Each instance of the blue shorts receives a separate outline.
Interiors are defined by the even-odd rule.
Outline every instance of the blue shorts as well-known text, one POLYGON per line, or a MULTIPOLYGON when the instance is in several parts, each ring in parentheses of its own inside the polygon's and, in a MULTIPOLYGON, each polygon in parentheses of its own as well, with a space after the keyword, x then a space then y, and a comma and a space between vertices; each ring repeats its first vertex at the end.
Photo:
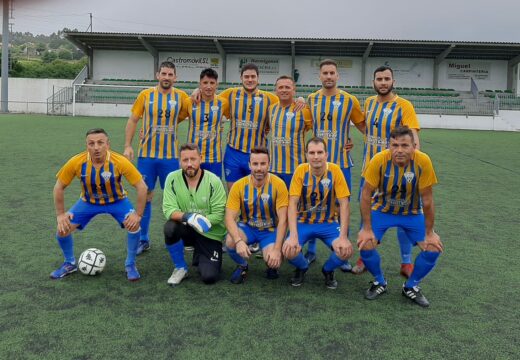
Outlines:
POLYGON ((287 187, 287 189, 289 189, 293 174, 285 174, 273 172, 271 172, 275 175, 279 177, 283 180, 287 187))
POLYGON ((142 175, 147 186, 149 191, 154 190, 157 178, 159 178, 161 189, 164 189, 164 184, 167 177, 169 173, 179 169, 179 164, 178 160, 174 158, 170 159, 162 159, 148 158, 138 157, 137 168, 142 175))
POLYGON ((212 163, 201 163, 200 167, 203 169, 208 171, 216 175, 220 178, 222 178, 222 162, 214 162, 212 163))
POLYGON ((425 220, 423 214, 413 215, 397 215, 385 213, 375 210, 371 210, 371 221, 374 234, 379 243, 383 237, 383 236, 388 229, 394 227, 399 227, 404 231, 411 242, 414 245, 425 240, 425 220))
POLYGON ((332 243, 340 236, 340 225, 336 222, 331 223, 322 223, 316 224, 298 223, 297 227, 299 242, 300 246, 304 246, 309 240, 318 239, 322 240, 330 249, 332 247, 332 243))
POLYGON ((92 218, 99 214, 110 214, 119 223, 122 228, 124 228, 123 222, 129 214, 135 211, 129 199, 125 198, 114 203, 103 205, 94 204, 88 203, 80 199, 72 206, 68 212, 72 214, 71 224, 78 225, 78 229, 81 230, 89 223, 92 218))
POLYGON ((235 149, 227 145, 225 151, 224 160, 225 180, 228 182, 235 182, 251 173, 249 166, 249 160, 250 154, 235 149))
POLYGON ((347 183, 347 185, 350 193, 351 192, 352 194, 351 179, 351 172, 350 168, 341 168, 341 170, 344 176, 347 183))
POLYGON ((239 221, 238 226, 243 232, 246 236, 246 242, 249 246, 249 244, 259 243, 261 249, 262 249, 275 243, 276 241, 276 231, 262 230, 250 226, 250 225, 240 222, 239 221))

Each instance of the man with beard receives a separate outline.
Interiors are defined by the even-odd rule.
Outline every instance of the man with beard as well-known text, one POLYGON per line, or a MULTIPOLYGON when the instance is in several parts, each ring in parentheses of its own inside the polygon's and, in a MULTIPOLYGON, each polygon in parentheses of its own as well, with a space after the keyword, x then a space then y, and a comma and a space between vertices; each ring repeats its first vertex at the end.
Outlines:
POLYGON ((143 176, 148 188, 147 202, 141 223, 141 232, 139 245, 137 253, 138 255, 150 248, 149 227, 151 219, 151 203, 157 178, 158 178, 163 189, 165 180, 169 173, 179 168, 177 146, 178 148, 177 130, 178 120, 178 116, 182 108, 182 103, 188 96, 185 92, 173 87, 176 79, 175 63, 166 61, 160 64, 159 70, 156 75, 158 82, 157 86, 141 91, 133 105, 125 130, 125 137, 124 154, 128 159, 133 160, 134 154, 132 142, 139 119, 143 119, 141 128, 142 134, 139 144, 137 167, 143 176))
POLYGON ((337 283, 335 279, 334 270, 342 265, 353 254, 353 249, 348 237, 349 211, 349 199, 350 193, 343 173, 338 165, 327 161, 328 156, 327 145, 323 139, 314 137, 306 143, 306 155, 308 163, 301 164, 297 167, 290 185, 288 213, 289 235, 283 245, 283 254, 296 269, 290 285, 297 287, 303 284, 305 274, 309 267, 309 263, 300 250, 311 239, 321 239, 332 252, 329 258, 322 267, 326 287, 330 289, 337 289, 337 283), (336 202, 339 202, 339 217, 336 210, 336 202))
POLYGON ((237 284, 243 283, 247 275, 248 269, 247 259, 252 255, 248 245, 255 243, 259 243, 265 263, 267 264, 266 276, 269 280, 278 278, 278 270, 282 261, 282 255, 281 251, 283 240, 286 234, 287 226, 288 191, 283 180, 268 172, 270 164, 267 148, 259 147, 251 149, 249 164, 251 170, 251 174, 234 183, 230 191, 226 207, 225 222, 228 232, 226 243, 228 253, 237 266, 230 279, 232 283, 237 284))
MULTIPOLYGON (((354 96, 336 87, 339 79, 339 75, 336 62, 330 59, 326 59, 320 62, 320 72, 319 77, 322 84, 321 89, 309 95, 308 102, 314 121, 313 132, 316 137, 324 139, 327 145, 327 151, 330 157, 328 160, 332 163, 336 164, 340 167, 348 186, 350 192, 351 190, 351 173, 350 168, 353 164, 346 146, 349 142, 350 122, 354 124, 360 132, 364 133, 365 129, 364 119, 358 99, 354 96)), ((316 242, 310 240, 306 257, 311 264, 316 258, 316 242)), ((342 271, 350 271, 352 267, 347 263, 342 267, 342 271)))
POLYGON ((394 128, 391 132, 388 149, 381 151, 370 160, 363 173, 365 181, 362 191, 360 203, 362 219, 362 227, 359 233, 357 242, 363 262, 375 279, 365 294, 365 299, 372 300, 387 292, 387 283, 381 268, 381 260, 377 248, 381 241, 386 230, 392 227, 398 227, 405 231, 410 242, 420 247, 421 251, 415 260, 415 266, 407 281, 403 284, 402 295, 424 308, 430 304, 419 288, 420 283, 435 266, 443 247, 440 237, 434 232, 434 207, 432 187, 438 182, 429 155, 415 149, 413 132, 407 126, 394 128))
MULTIPOLYGON (((377 94, 366 99, 364 106, 364 112, 366 127, 362 172, 366 169, 366 167, 375 154, 388 148, 390 140, 390 134, 393 129, 402 126, 406 126, 412 131, 415 147, 418 151, 420 147, 418 133, 420 129, 418 119, 413 106, 410 102, 400 97, 393 91, 395 83, 393 76, 393 70, 388 66, 380 66, 374 71, 373 86, 377 94)), ((397 235, 400 246, 401 256, 401 267, 400 272, 403 277, 408 278, 413 271, 412 256, 412 244, 403 229, 397 227, 397 235)), ((353 274, 360 274, 365 271, 365 267, 360 256, 352 270, 353 274)), ((361 179, 359 197, 364 183, 364 178, 362 175, 361 179)))
POLYGON ((164 228, 165 244, 175 268, 167 283, 173 286, 178 285, 188 274, 188 267, 184 258, 184 245, 194 246, 193 265, 198 266, 198 271, 203 282, 207 284, 215 283, 218 279, 222 263, 222 242, 226 234, 226 230, 224 226, 224 217, 226 201, 226 192, 221 180, 216 175, 200 168, 202 158, 198 146, 194 144, 186 144, 180 147, 180 169, 170 173, 166 179, 163 196, 163 212, 167 220, 164 228))

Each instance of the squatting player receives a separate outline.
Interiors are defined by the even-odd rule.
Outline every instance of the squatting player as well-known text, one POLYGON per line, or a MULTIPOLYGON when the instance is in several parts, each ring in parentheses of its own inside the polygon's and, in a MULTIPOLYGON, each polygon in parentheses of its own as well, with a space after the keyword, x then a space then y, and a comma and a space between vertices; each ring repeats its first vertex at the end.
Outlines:
POLYGON ((259 243, 262 250, 264 260, 267 265, 266 276, 269 280, 278 278, 278 270, 282 261, 282 244, 286 235, 287 223, 288 191, 282 179, 268 172, 270 164, 268 152, 266 148, 259 147, 251 149, 250 162, 251 174, 234 183, 230 191, 226 206, 225 221, 228 233, 226 241, 226 247, 231 258, 238 264, 231 278, 231 282, 235 284, 241 283, 245 280, 248 270, 247 260, 251 254, 248 244, 259 243))
POLYGON ((167 220, 164 228, 165 244, 175 268, 167 283, 173 286, 178 285, 188 274, 188 267, 184 258, 184 245, 194 246, 193 265, 197 267, 203 282, 207 284, 215 283, 218 279, 222 263, 222 243, 226 234, 224 223, 224 217, 226 201, 226 192, 221 179, 214 174, 201 168, 200 165, 202 160, 199 147, 194 144, 186 144, 180 147, 180 169, 169 174, 166 180, 163 195, 163 212, 167 220))
MULTIPOLYGON (((313 127, 314 136, 324 139, 327 145, 327 150, 330 157, 329 161, 338 165, 341 169, 348 185, 349 191, 352 189, 351 184, 351 173, 350 169, 352 162, 349 153, 345 147, 349 142, 349 137, 350 121, 354 124, 360 132, 364 133, 365 129, 364 119, 358 99, 354 96, 336 87, 339 79, 339 75, 336 62, 330 59, 326 59, 321 62, 319 67, 320 71, 319 76, 322 85, 321 89, 309 95, 308 102, 314 120, 313 127)), ((311 240, 306 255, 307 259, 312 263, 316 258, 316 243, 311 240)), ((350 264, 345 264, 342 268, 343 271, 350 271, 351 267, 350 264)))
POLYGON ((402 294, 419 305, 425 307, 429 306, 429 302, 421 292, 419 285, 423 278, 434 268, 443 246, 438 235, 434 231, 434 207, 432 187, 438 182, 429 156, 415 149, 413 132, 408 127, 398 127, 391 131, 389 148, 375 155, 368 164, 363 174, 365 181, 361 196, 362 228, 359 233, 357 243, 365 266, 375 279, 364 296, 371 301, 387 291, 387 283, 381 268, 381 259, 376 248, 381 241, 386 230, 392 227, 401 227, 412 243, 418 245, 422 251, 416 258, 413 271, 403 286, 402 294))
MULTIPOLYGON (((380 66, 374 71, 373 82, 373 87, 377 94, 366 99, 364 107, 364 112, 366 127, 362 172, 375 154, 387 148, 390 140, 390 134, 393 129, 400 126, 406 126, 412 130, 416 149, 419 150, 419 141, 418 132, 420 128, 418 119, 413 106, 410 102, 398 96, 393 90, 395 82, 393 75, 393 70, 387 66, 380 66)), ((401 275, 408 279, 413 269, 412 261, 412 245, 405 233, 401 228, 397 228, 397 236, 399 241, 401 254, 401 275)), ((362 259, 360 257, 351 271, 356 274, 362 273, 365 269, 362 259)), ((361 176, 360 187, 360 194, 365 179, 361 176)))
POLYGON ((334 274, 334 270, 343 264, 353 253, 352 245, 348 239, 349 207, 349 199, 350 193, 344 176, 339 166, 327 161, 327 145, 323 139, 314 137, 306 143, 306 154, 308 162, 298 166, 292 179, 289 194, 288 219, 290 233, 283 246, 283 253, 296 268, 294 276, 291 280, 292 286, 300 286, 309 267, 309 263, 301 251, 302 246, 311 239, 321 239, 332 251, 331 255, 322 268, 326 286, 331 289, 337 289, 337 283, 334 274), (339 201, 339 223, 336 211, 336 201, 339 201))
POLYGON ((227 99, 215 96, 218 85, 218 74, 214 69, 208 68, 201 71, 199 85, 201 100, 197 105, 189 97, 184 100, 179 119, 189 118, 188 138, 188 142, 198 145, 201 151, 202 161, 201 168, 209 171, 222 178, 222 153, 221 136, 224 117, 229 118, 229 104, 227 99))
POLYGON ((138 255, 150 248, 149 227, 151 219, 151 203, 156 182, 158 177, 163 189, 165 180, 169 173, 179 168, 177 146, 178 148, 177 130, 178 116, 181 110, 183 102, 188 96, 185 92, 172 87, 176 80, 176 73, 175 64, 166 60, 160 64, 159 69, 156 75, 158 82, 157 86, 141 91, 132 107, 130 116, 126 124, 124 154, 128 159, 133 160, 134 154, 132 142, 138 122, 142 117, 142 137, 139 143, 137 167, 142 174, 148 188, 147 200, 141 224, 141 231, 138 255))
POLYGON ((51 273, 50 278, 58 279, 77 271, 77 267, 74 252, 72 233, 77 229, 81 230, 85 228, 92 218, 99 214, 111 214, 122 227, 127 230, 127 257, 125 263, 125 268, 128 280, 133 281, 139 280, 140 276, 135 264, 135 258, 139 240, 140 224, 146 201, 147 187, 140 174, 131 162, 122 155, 111 151, 108 136, 104 129, 96 128, 86 132, 86 151, 72 157, 60 170, 56 175, 57 179, 54 189, 54 201, 57 218, 57 231, 56 238, 66 261, 56 270, 51 273), (81 192, 80 199, 65 213, 64 198, 65 189, 76 176, 81 181, 81 192), (133 208, 122 185, 122 177, 126 178, 129 183, 137 189, 137 210, 133 208))

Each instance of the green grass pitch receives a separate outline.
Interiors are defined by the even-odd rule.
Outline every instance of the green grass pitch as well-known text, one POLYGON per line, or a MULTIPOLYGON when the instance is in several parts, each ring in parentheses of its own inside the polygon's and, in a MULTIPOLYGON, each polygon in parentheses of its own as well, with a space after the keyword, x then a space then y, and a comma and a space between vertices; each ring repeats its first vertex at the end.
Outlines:
MULTIPOLYGON (((55 174, 68 158, 84 149, 84 133, 88 128, 103 127, 111 134, 113 150, 122 151, 125 118, 50 117, 38 115, 0 115, 0 225, 1 231, 0 276, 0 358, 5 359, 293 359, 448 359, 515 359, 520 355, 518 297, 520 247, 518 243, 520 204, 520 134, 482 131, 424 130, 420 133, 423 150, 433 158, 440 184, 433 189, 436 205, 436 228, 446 247, 436 268, 423 283, 423 291, 433 305, 424 310, 400 296, 399 257, 395 231, 388 232, 380 249, 389 286, 389 294, 370 303, 362 295, 371 279, 369 275, 354 276, 337 272, 339 286, 336 292, 325 288, 320 270, 328 251, 320 244, 317 263, 312 266, 302 288, 293 288, 287 283, 293 269, 285 263, 281 270, 281 278, 273 282, 263 278, 264 265, 260 259, 252 259, 248 281, 239 287, 227 281, 234 265, 227 256, 224 260, 222 281, 213 286, 204 286, 195 273, 178 287, 172 288, 165 283, 173 268, 162 240, 161 190, 156 193, 151 231, 152 250, 137 259, 142 278, 138 283, 129 283, 124 276, 125 234, 109 216, 95 218, 86 230, 75 235, 75 256, 88 247, 102 248, 107 257, 107 265, 102 276, 90 277, 76 274, 60 281, 51 281, 48 274, 63 262, 55 237, 55 217, 52 196, 55 174)), ((354 242, 359 219, 359 205, 353 200, 351 208, 351 238, 354 242)), ((66 203, 69 207, 79 195, 79 184, 76 180, 66 192, 66 203)), ((360 164, 362 138, 353 129, 355 161, 360 164)), ((358 192, 359 168, 353 170, 354 195, 358 192)), ((132 201, 136 193, 128 187, 132 201)), ((185 134, 185 123, 180 132, 185 134)))

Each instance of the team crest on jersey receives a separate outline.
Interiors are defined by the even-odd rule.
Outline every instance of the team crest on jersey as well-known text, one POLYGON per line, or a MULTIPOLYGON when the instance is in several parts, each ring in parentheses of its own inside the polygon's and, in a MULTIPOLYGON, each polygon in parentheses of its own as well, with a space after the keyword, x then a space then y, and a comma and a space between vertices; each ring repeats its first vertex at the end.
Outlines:
POLYGON ((211 106, 211 110, 212 112, 216 112, 221 108, 218 106, 211 106))
POLYGON ((289 121, 293 118, 295 114, 292 112, 287 112, 286 115, 287 120, 289 120, 289 121))
POLYGON ((175 107, 177 105, 177 101, 173 100, 169 100, 169 102, 170 106, 175 107))
POLYGON ((228 176, 231 174, 231 169, 225 169, 225 173, 227 177, 228 176))
POLYGON ((105 171, 101 173, 101 175, 105 181, 106 182, 108 182, 110 180, 112 173, 108 171, 105 171))
POLYGON ((192 106, 192 111, 197 111, 197 107, 195 105, 193 108, 192 106))
POLYGON ((262 97, 256 96, 254 98, 254 102, 257 103, 261 103, 262 99, 262 97))
POLYGON ((384 117, 388 117, 392 112, 392 109, 388 108, 387 108, 383 109, 383 111, 384 117))
POLYGON ((323 187, 328 189, 331 183, 331 180, 327 178, 323 179, 319 182, 321 183, 323 187))
POLYGON ((404 174, 405 180, 406 178, 407 183, 411 183, 413 180, 415 176, 413 172, 405 172, 404 174))
POLYGON ((341 102, 336 100, 332 102, 332 103, 334 107, 334 108, 338 109, 341 104, 341 102))
POLYGON ((268 203, 270 196, 269 194, 263 193, 265 194, 261 194, 261 196, 260 196, 262 201, 264 204, 268 203))

